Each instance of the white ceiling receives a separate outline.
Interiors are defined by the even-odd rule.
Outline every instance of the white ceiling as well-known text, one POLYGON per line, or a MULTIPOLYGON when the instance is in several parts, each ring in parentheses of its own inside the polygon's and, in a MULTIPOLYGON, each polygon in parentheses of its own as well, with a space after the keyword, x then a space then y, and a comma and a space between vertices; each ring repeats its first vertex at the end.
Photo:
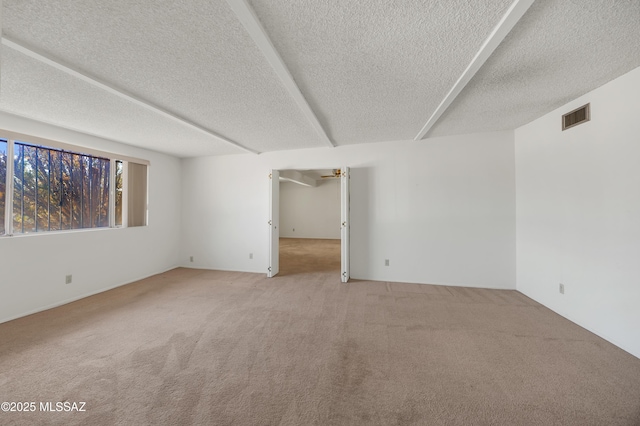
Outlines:
MULTIPOLYGON (((516 128, 640 65, 640 2, 636 0, 536 0, 522 18, 502 19, 513 9, 512 0, 403 0, 334 1, 330 0, 194 0, 190 1, 128 0, 92 1, 86 0, 2 0, 2 60, 0 64, 0 110, 182 157, 229 154, 413 139, 417 136, 479 52, 490 53, 484 44, 497 27, 511 31, 429 131, 425 137, 516 128)), ((529 0, 516 0, 525 11, 529 0)))
POLYGON ((513 129, 529 122, 635 68, 640 67, 640 0, 574 0, 552 1, 537 0, 434 127, 429 135, 438 136, 483 131, 513 129))

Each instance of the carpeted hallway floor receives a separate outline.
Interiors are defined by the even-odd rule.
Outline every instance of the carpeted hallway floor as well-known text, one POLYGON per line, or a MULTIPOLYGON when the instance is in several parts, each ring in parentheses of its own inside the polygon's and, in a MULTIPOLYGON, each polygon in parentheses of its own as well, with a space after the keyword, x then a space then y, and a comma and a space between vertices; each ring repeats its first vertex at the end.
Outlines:
POLYGON ((113 425, 554 425, 640 425, 640 360, 555 314, 517 292, 439 286, 360 281, 341 284, 335 272, 308 272, 267 279, 261 274, 178 269, 77 302, 0 325, 0 401, 45 402, 86 402, 86 412, 0 412, 0 425, 70 424, 113 425))
POLYGON ((280 260, 280 269, 279 276, 283 276, 308 273, 313 272, 333 272, 335 276, 340 276, 341 260, 341 241, 338 239, 313 239, 291 238, 280 238, 279 242, 280 246, 279 254, 280 260))

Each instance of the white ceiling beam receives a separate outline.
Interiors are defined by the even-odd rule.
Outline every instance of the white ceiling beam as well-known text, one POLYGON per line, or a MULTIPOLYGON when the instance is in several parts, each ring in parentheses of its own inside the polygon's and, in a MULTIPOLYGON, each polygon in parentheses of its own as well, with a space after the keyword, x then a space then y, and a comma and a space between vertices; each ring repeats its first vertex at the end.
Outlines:
POLYGON ((216 139, 218 141, 230 145, 247 152, 258 154, 258 152, 220 135, 209 129, 180 116, 115 86, 63 63, 53 59, 5 36, 2 36, 2 44, 12 49, 38 61, 54 68, 103 90, 176 122, 189 127, 216 139))
POLYGON ((280 170, 280 180, 288 181, 294 183, 309 187, 317 187, 317 180, 312 178, 305 174, 296 170, 280 170))
POLYGON ((321 138, 323 142, 334 148, 334 144, 330 139, 317 117, 304 97, 283 60, 271 41, 264 28, 253 10, 246 0, 227 0, 227 2, 252 39, 263 54, 301 111, 321 138))
POLYGON ((471 62, 439 105, 414 139, 415 140, 423 139, 442 115, 466 86, 473 77, 493 53, 498 46, 519 21, 535 0, 515 0, 481 47, 471 62))

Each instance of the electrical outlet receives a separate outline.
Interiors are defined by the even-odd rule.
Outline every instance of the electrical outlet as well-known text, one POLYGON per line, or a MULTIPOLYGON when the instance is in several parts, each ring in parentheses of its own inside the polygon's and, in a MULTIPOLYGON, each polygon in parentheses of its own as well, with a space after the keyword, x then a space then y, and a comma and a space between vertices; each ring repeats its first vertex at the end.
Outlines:
POLYGON ((253 259, 253 253, 249 253, 249 259, 253 259))
POLYGON ((560 283, 559 286, 559 290, 560 294, 565 294, 565 287, 563 283, 560 283))
POLYGON ((72 275, 66 275, 65 280, 65 284, 71 284, 72 282, 72 275))
POLYGON ((385 266, 389 266, 389 259, 385 259, 385 266))
POLYGON ((190 256, 190 262, 193 263, 194 261, 194 257, 192 256, 190 256))

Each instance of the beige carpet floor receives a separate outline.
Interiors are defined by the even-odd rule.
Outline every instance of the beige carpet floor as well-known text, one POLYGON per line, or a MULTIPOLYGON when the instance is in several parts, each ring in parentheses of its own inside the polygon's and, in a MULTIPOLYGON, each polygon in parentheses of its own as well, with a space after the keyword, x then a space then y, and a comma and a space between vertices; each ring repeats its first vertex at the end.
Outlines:
POLYGON ((0 412, 1 425, 112 425, 640 425, 640 360, 559 316, 517 292, 441 286, 360 281, 341 284, 334 271, 299 273, 268 279, 263 274, 177 269, 76 302, 0 325, 0 401, 41 402, 86 402, 86 412, 0 412))
POLYGON ((340 276, 341 260, 341 241, 338 239, 313 239, 291 238, 279 238, 280 248, 279 252, 280 258, 280 267, 279 276, 284 276, 314 272, 333 272, 335 276, 340 276))

